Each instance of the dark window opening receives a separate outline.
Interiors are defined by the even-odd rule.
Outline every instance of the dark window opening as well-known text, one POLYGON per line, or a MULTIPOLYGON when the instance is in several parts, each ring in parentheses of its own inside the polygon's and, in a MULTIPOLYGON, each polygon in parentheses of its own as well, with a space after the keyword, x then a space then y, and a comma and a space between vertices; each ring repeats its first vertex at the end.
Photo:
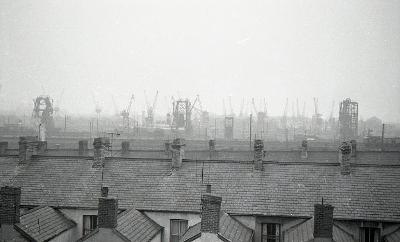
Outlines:
POLYGON ((97 228, 97 215, 83 215, 83 235, 89 234, 91 232, 97 228))
POLYGON ((362 227, 361 237, 361 241, 364 242, 379 242, 379 230, 378 228, 368 227, 364 227, 363 229, 362 227))
POLYGON ((280 224, 272 223, 263 223, 262 226, 262 242, 280 242, 281 232, 281 228, 280 224))
POLYGON ((188 222, 187 220, 183 220, 174 219, 170 220, 170 242, 179 242, 180 239, 186 231, 188 227, 188 222))

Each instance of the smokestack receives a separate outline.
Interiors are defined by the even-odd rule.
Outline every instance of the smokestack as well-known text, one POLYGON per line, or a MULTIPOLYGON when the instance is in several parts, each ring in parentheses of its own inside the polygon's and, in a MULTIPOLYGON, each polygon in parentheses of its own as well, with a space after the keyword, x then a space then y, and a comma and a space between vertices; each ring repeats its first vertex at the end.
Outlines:
POLYGON ((301 155, 301 159, 304 159, 302 160, 308 159, 308 142, 307 140, 303 140, 302 142, 301 155))
POLYGON ((350 159, 352 151, 352 147, 350 143, 345 141, 346 142, 342 142, 342 143, 339 147, 339 162, 341 166, 341 174, 344 175, 349 175, 351 171, 350 170, 350 159))
POLYGON ((93 143, 94 149, 94 162, 92 166, 93 168, 97 168, 104 167, 104 163, 106 155, 106 148, 108 143, 106 138, 102 137, 98 138, 95 138, 93 143))
POLYGON ((88 154, 88 140, 80 140, 78 144, 79 144, 79 148, 78 150, 79 156, 87 156, 88 154))
POLYGON ((319 204, 315 204, 314 207, 314 234, 313 232, 315 242, 332 242, 333 240, 333 235, 332 237, 333 229, 333 215, 334 207, 330 205, 319 204))
POLYGON ((27 136, 23 137, 20 137, 19 140, 19 161, 23 163, 27 163, 31 161, 33 155, 37 155, 38 145, 37 137, 33 136, 27 136))
POLYGON ((116 198, 112 197, 101 197, 100 199, 99 197, 98 212, 98 227, 101 228, 108 228, 112 229, 117 227, 118 204, 118 200, 116 198))
POLYGON ((8 150, 8 142, 0 142, 0 155, 7 155, 8 153, 7 148, 8 150))
POLYGON ((263 170, 263 165, 264 147, 263 140, 257 139, 254 142, 254 169, 257 170, 263 170))
POLYGON ((201 228, 201 232, 204 233, 209 233, 218 234, 219 230, 219 227, 220 215, 222 198, 220 197, 214 196, 208 193, 207 194, 203 194, 201 199, 202 201, 202 207, 201 228))
POLYGON ((122 151, 122 155, 125 156, 129 154, 130 144, 130 142, 128 141, 123 141, 121 144, 122 151))
POLYGON ((211 152, 216 150, 215 146, 216 144, 216 143, 215 139, 210 139, 209 142, 209 151, 211 151, 211 152))
POLYGON ((180 168, 182 164, 182 160, 184 159, 184 148, 183 148, 185 145, 183 139, 177 138, 175 138, 171 146, 172 156, 172 167, 173 169, 180 168))

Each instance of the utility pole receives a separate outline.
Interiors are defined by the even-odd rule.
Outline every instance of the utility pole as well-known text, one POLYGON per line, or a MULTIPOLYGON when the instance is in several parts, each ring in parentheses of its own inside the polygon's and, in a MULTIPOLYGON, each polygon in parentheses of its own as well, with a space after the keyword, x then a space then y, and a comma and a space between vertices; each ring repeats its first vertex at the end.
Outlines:
POLYGON ((382 130, 381 141, 381 150, 385 149, 384 148, 384 135, 385 129, 385 125, 383 122, 382 126, 382 130))
POLYGON ((250 133, 249 138, 249 146, 251 152, 251 144, 252 130, 252 114, 250 114, 250 122, 249 129, 250 133))

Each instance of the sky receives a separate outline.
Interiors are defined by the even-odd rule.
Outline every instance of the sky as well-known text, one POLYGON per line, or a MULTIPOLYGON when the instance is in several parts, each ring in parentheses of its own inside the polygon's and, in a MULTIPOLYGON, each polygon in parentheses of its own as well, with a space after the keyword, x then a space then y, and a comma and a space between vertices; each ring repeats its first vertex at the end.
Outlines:
POLYGON ((313 97, 318 98, 319 110, 325 117, 329 116, 334 101, 334 116, 338 116, 338 106, 340 101, 347 97, 359 102, 360 118, 375 116, 390 122, 400 122, 400 0, 342 0, 301 1, 231 0, 132 0, 128 1, 80 0, 63 1, 57 0, 0 0, 0 111, 31 112, 33 105, 32 99, 43 94, 50 95, 65 114, 95 114, 96 103, 102 107, 104 113, 112 114, 126 107, 131 94, 135 95, 135 112, 141 112, 145 106, 145 90, 151 103, 157 90, 159 94, 156 110, 162 114, 171 108, 171 96, 192 99, 199 95, 203 108, 209 111, 223 113, 223 99, 227 109, 230 96, 235 114, 240 112, 242 99, 246 99, 244 109, 249 109, 248 100, 255 97, 257 109, 263 109, 261 101, 265 98, 269 115, 282 115, 286 98, 289 98, 289 116, 298 98, 300 110, 306 101, 306 114, 311 116, 313 112, 313 97))

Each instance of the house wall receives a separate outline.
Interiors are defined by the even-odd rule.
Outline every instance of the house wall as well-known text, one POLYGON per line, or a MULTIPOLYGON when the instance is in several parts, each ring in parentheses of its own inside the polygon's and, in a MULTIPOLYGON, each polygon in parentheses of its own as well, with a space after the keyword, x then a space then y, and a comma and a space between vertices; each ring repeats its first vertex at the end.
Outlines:
POLYGON ((192 213, 184 213, 164 212, 145 212, 146 215, 152 219, 157 223, 163 227, 164 227, 164 232, 162 242, 169 242, 170 238, 170 220, 173 219, 179 219, 188 220, 188 226, 191 226, 201 221, 200 214, 192 213))
POLYGON ((85 241, 90 242, 112 242, 110 241, 117 242, 125 242, 124 240, 119 237, 116 233, 111 230, 113 229, 101 228, 100 228, 98 232, 86 239, 85 241))
POLYGON ((75 232, 75 233, 79 239, 80 238, 83 236, 83 215, 97 215, 98 212, 97 209, 90 210, 76 209, 60 209, 60 211, 64 213, 68 218, 74 221, 77 225, 75 232))
POLYGON ((49 241, 51 242, 73 242, 78 240, 82 236, 78 233, 78 229, 76 225, 75 227, 72 228, 66 231, 65 231, 59 235, 54 238, 49 241))
POLYGON ((153 242, 162 242, 162 232, 160 232, 150 241, 153 242))

